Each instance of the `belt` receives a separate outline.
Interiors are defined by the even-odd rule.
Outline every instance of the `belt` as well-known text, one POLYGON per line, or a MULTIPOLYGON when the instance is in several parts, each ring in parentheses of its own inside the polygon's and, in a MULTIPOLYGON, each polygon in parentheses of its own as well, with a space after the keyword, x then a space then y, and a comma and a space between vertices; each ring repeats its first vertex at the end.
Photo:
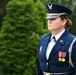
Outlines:
POLYGON ((55 73, 43 72, 43 75, 68 75, 70 74, 66 72, 62 73, 55 73))

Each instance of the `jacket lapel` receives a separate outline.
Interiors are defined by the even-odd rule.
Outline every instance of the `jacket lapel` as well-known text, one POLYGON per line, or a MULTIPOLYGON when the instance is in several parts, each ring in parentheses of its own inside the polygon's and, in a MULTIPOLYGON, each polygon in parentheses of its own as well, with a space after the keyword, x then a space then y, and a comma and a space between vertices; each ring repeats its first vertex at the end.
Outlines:
POLYGON ((65 31, 62 35, 57 41, 51 52, 49 57, 51 57, 57 52, 62 49, 62 48, 65 44, 67 40, 68 32, 66 29, 65 31))
POLYGON ((46 60, 46 52, 47 46, 51 36, 51 34, 48 34, 48 35, 44 40, 42 44, 43 48, 42 50, 43 50, 44 59, 46 60))

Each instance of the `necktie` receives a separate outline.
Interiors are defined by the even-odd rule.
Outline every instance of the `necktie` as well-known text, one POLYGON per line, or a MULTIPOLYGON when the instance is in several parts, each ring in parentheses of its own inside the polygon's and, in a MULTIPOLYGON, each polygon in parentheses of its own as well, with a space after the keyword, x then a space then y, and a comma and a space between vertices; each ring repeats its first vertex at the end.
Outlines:
POLYGON ((56 41, 55 36, 51 39, 55 39, 54 40, 56 44, 56 41))

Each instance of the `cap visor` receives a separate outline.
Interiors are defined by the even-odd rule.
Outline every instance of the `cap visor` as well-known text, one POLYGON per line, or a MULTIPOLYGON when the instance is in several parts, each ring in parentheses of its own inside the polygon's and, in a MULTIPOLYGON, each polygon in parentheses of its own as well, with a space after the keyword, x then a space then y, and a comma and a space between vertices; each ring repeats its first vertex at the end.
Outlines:
POLYGON ((54 15, 50 16, 47 16, 46 19, 55 18, 61 16, 59 15, 54 15))
POLYGON ((46 19, 55 18, 65 14, 68 15, 65 13, 50 13, 49 15, 48 13, 46 19))

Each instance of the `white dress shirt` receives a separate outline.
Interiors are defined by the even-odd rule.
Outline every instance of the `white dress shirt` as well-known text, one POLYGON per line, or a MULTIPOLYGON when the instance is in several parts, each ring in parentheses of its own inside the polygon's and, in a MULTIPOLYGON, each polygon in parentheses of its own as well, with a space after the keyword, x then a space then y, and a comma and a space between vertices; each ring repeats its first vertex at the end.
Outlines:
POLYGON ((46 58, 48 59, 51 52, 53 48, 56 43, 54 40, 53 38, 52 40, 53 36, 54 36, 56 40, 57 41, 65 31, 65 29, 63 30, 55 36, 52 34, 50 41, 48 44, 46 52, 46 58))

